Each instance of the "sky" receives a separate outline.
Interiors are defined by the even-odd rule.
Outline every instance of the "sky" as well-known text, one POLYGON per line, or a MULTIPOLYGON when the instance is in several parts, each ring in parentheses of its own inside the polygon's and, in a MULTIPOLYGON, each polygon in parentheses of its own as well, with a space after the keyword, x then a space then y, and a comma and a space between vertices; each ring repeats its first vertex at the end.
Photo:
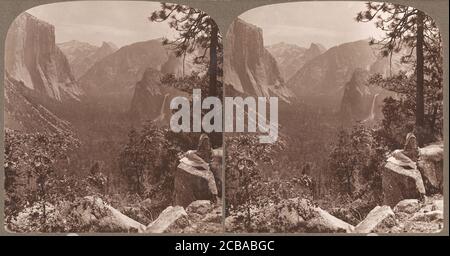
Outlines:
POLYGON ((355 18, 357 13, 365 9, 364 2, 299 2, 295 3, 286 3, 262 6, 248 11, 240 15, 240 18, 263 29, 264 44, 269 45, 281 42, 292 43, 301 46, 308 47, 312 42, 319 43, 328 48, 339 44, 373 37, 378 38, 383 34, 376 28, 373 22, 369 23, 356 23, 355 18))
MULTIPOLYGON (((27 11, 31 14, 55 26, 56 39, 57 43, 75 40, 86 42, 95 45, 101 45, 103 41, 112 42, 120 47, 131 43, 163 37, 173 38, 174 32, 169 28, 167 23, 160 23, 150 22, 148 18, 154 10, 158 10, 161 5, 157 2, 136 1, 132 2, 94 1, 76 1, 43 5, 35 7, 27 11)), ((246 12, 239 17, 263 29, 265 45, 281 42, 291 43, 307 47, 313 42, 320 43, 328 48, 346 42, 379 36, 380 32, 375 27, 373 23, 357 23, 354 19, 358 11, 365 10, 364 2, 299 2, 270 5, 256 8, 246 12)))
POLYGON ((74 40, 86 42, 95 45, 101 45, 103 41, 113 42, 119 47, 140 41, 144 41, 162 37, 173 38, 174 32, 169 28, 167 23, 160 23, 150 22, 148 18, 154 10, 159 10, 161 5, 157 2, 145 2, 141 1, 129 2, 97 1, 76 1, 43 5, 27 10, 27 12, 55 26, 56 42, 59 43, 74 40))

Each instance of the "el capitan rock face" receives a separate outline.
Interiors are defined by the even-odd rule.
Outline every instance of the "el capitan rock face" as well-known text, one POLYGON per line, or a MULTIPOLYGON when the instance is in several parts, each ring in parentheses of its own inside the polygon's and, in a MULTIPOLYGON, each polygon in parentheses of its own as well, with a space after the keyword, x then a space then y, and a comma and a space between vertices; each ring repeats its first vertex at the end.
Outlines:
POLYGON ((91 44, 74 40, 58 44, 58 46, 66 56, 72 69, 73 74, 77 79, 83 75, 89 68, 93 66, 96 62, 113 53, 118 49, 113 43, 109 42, 103 42, 100 47, 92 45, 91 44))
POLYGON ((69 110, 65 106, 74 106, 79 104, 83 93, 76 82, 65 56, 55 43, 55 37, 54 26, 43 21, 25 12, 18 16, 11 25, 6 39, 5 56, 5 75, 4 80, 5 86, 4 90, 5 104, 4 112, 5 116, 5 127, 28 132, 67 132, 71 130, 71 124, 56 114, 55 110, 69 110))
POLYGON ((54 26, 36 18, 28 13, 24 12, 16 18, 11 25, 6 39, 5 64, 5 69, 9 74, 12 79, 22 82, 24 86, 40 97, 47 97, 58 101, 73 100, 78 100, 83 91, 78 86, 72 73, 68 62, 65 56, 55 43, 55 31, 54 26))
POLYGON ((227 46, 224 53, 224 81, 226 85, 231 85, 233 89, 241 93, 257 96, 277 96, 282 100, 288 102, 293 95, 289 89, 285 85, 279 70, 275 59, 264 46, 262 29, 248 23, 240 19, 236 19, 233 23, 228 31, 226 38, 226 42, 227 46))
POLYGON ((297 45, 282 42, 276 44, 270 45, 266 47, 267 49, 277 61, 278 67, 284 80, 286 81, 300 69, 309 61, 326 51, 325 47, 321 45, 316 43, 312 43, 309 48, 301 47, 297 45))

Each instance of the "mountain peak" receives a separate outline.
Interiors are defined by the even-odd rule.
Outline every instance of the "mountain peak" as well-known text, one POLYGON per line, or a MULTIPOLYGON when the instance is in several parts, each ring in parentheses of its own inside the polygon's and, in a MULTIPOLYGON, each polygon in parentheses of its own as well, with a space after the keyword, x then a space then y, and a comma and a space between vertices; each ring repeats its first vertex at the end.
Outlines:
POLYGON ((326 51, 326 48, 322 45, 319 43, 313 43, 315 42, 311 43, 309 49, 312 50, 317 50, 321 53, 322 53, 326 51))
POLYGON ((118 49, 118 48, 115 44, 111 42, 103 41, 101 46, 99 47, 102 48, 108 48, 113 50, 114 51, 118 49))

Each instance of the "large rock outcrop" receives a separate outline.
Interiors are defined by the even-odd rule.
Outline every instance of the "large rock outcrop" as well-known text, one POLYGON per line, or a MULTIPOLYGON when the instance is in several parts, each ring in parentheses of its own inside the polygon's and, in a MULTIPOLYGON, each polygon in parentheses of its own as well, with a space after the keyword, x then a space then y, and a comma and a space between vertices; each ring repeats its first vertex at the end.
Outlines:
POLYGON ((421 199, 425 194, 425 189, 421 175, 414 162, 405 162, 394 156, 388 158, 386 163, 382 172, 382 185, 384 200, 383 198, 383 203, 392 207, 402 200, 405 199, 421 199))
POLYGON ((59 101, 72 100, 78 100, 82 94, 82 90, 78 86, 72 73, 68 62, 65 56, 55 43, 55 30, 54 26, 35 17, 25 12, 17 17, 11 25, 8 32, 5 44, 5 69, 11 78, 22 83, 35 97, 48 98, 59 101))
MULTIPOLYGON (((395 225, 380 225, 373 231, 379 233, 434 233, 441 232, 444 226, 444 220, 442 200, 443 199, 442 195, 432 195, 434 196, 427 197, 422 201, 411 199, 406 199, 401 201, 394 207, 395 219, 395 225)), ((387 224, 392 224, 392 221, 388 221, 387 224)))
POLYGON ((443 155, 444 149, 443 144, 435 144, 420 148, 417 145, 416 136, 412 133, 407 133, 404 149, 393 151, 388 158, 382 173, 382 183, 384 199, 384 203, 388 205, 393 206, 404 199, 423 199, 425 194, 430 195, 443 192, 443 155))
POLYGON ((342 220, 337 218, 326 211, 318 207, 314 207, 314 211, 316 215, 315 217, 308 221, 308 228, 310 232, 333 233, 350 233, 354 231, 354 226, 342 220))
POLYGON ((262 29, 246 22, 240 19, 236 19, 232 24, 227 32, 226 41, 227 46, 224 51, 224 83, 231 86, 237 92, 249 95, 265 97, 272 96, 277 96, 283 101, 288 102, 293 95, 290 90, 286 87, 282 78, 275 59, 264 46, 262 29))
POLYGON ((443 160, 444 152, 444 148, 443 144, 439 144, 435 145, 430 145, 419 149, 419 155, 417 163, 418 168, 423 178, 427 194, 438 193, 443 193, 443 184, 444 186, 443 173, 444 165, 443 160))
POLYGON ((169 233, 172 229, 179 228, 183 228, 189 226, 189 221, 186 212, 183 207, 179 206, 169 206, 162 212, 160 214, 157 219, 148 225, 145 230, 145 233, 169 233))
POLYGON ((185 208, 178 206, 169 206, 160 214, 156 220, 149 224, 144 232, 147 233, 191 233, 195 234, 202 233, 218 233, 223 232, 222 219, 222 209, 221 204, 214 204, 207 200, 199 200, 191 203, 185 208))
POLYGON ((206 134, 202 134, 199 139, 199 142, 197 150, 191 150, 185 153, 181 159, 176 171, 174 181, 174 185, 175 189, 174 194, 174 205, 180 205, 184 207, 188 206, 192 202, 198 200, 209 200, 213 202, 217 202, 219 195, 218 191, 222 189, 216 183, 216 178, 211 168, 212 166, 215 170, 216 176, 222 164, 217 162, 217 156, 214 156, 215 163, 210 165, 212 163, 214 151, 212 150, 209 138, 206 134))
POLYGON ((99 230, 90 230, 96 232, 141 232, 145 230, 145 226, 138 222, 123 214, 119 211, 103 201, 102 199, 94 196, 87 196, 71 212, 72 216, 76 216, 81 222, 82 226, 93 228, 94 227, 99 230))
POLYGON ((371 210, 364 220, 358 224, 355 228, 355 233, 370 233, 375 231, 383 226, 391 227, 395 225, 395 215, 390 206, 377 206, 371 210))
POLYGON ((394 211, 397 212, 409 213, 410 214, 415 212, 420 209, 421 205, 420 201, 417 199, 405 199, 401 201, 395 206, 394 211))
POLYGON ((208 164, 196 155, 194 151, 189 151, 185 157, 181 159, 175 174, 175 178, 174 204, 186 207, 192 202, 198 200, 206 200, 217 201, 218 192, 214 176, 208 164))

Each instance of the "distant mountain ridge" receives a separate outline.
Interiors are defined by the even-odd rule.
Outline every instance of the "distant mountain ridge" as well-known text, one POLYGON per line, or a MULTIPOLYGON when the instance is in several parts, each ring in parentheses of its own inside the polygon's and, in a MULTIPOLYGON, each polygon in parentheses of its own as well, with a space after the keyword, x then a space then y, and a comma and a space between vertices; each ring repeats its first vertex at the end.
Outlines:
MULTIPOLYGON (((86 97, 102 103, 113 109, 125 111, 129 108, 134 92, 136 83, 141 80, 146 70, 150 68, 158 71, 163 74, 173 73, 174 74, 182 74, 182 58, 176 57, 170 47, 162 45, 162 39, 154 39, 147 41, 134 43, 123 47, 95 63, 79 80, 80 85, 86 92, 86 97)), ((185 73, 189 73, 189 68, 185 73)))
POLYGON ((96 62, 113 53, 118 49, 117 46, 110 42, 103 42, 100 47, 92 45, 88 43, 82 42, 76 40, 72 40, 64 43, 59 43, 58 46, 63 52, 66 56, 72 69, 74 75, 77 79, 86 73, 87 70, 93 66, 96 62))
POLYGON ((326 51, 326 48, 320 44, 316 43, 311 43, 310 48, 302 47, 297 45, 281 42, 273 45, 266 46, 266 48, 272 55, 276 60, 282 76, 284 79, 286 81, 300 69, 309 61, 314 58, 326 51))
POLYGON ((296 95, 300 99, 314 105, 326 106, 339 111, 344 119, 349 120, 363 120, 371 115, 375 113, 385 96, 389 94, 386 90, 369 86, 367 79, 371 76, 376 73, 386 76, 399 72, 400 66, 399 54, 393 56, 392 60, 381 56, 377 46, 370 45, 368 40, 360 40, 346 43, 330 48, 325 52, 305 63, 303 67, 295 73, 287 83, 289 87, 296 95))

